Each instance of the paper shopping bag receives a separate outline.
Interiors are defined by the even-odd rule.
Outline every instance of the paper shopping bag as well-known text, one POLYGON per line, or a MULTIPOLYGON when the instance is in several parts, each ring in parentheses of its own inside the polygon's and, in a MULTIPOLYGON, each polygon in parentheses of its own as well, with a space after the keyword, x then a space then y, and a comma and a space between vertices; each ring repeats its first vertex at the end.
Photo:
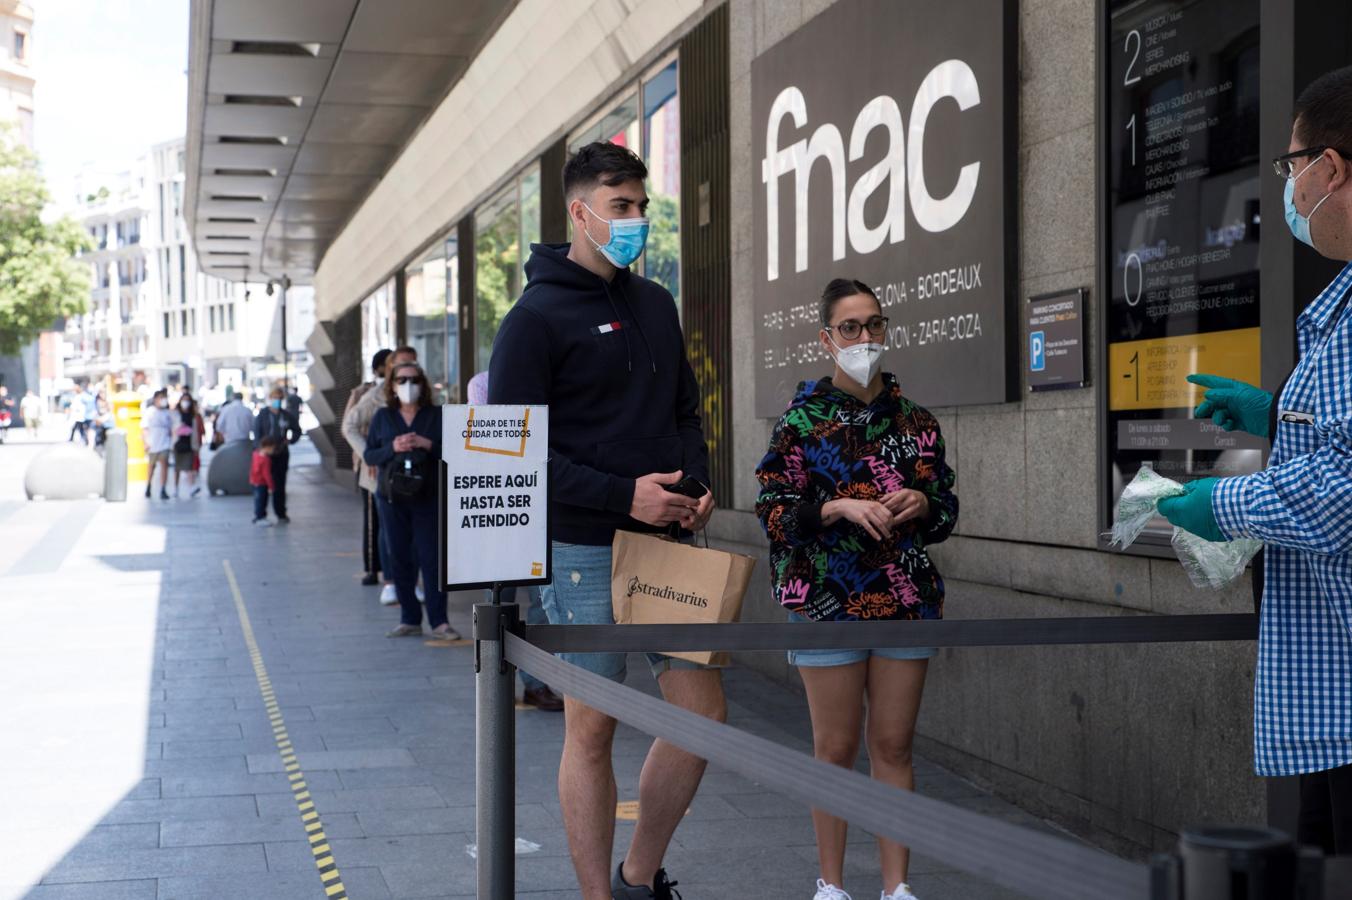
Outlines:
MULTIPOLYGON (((693 624, 730 623, 738 619, 746 590, 755 565, 754 557, 683 544, 659 536, 617 531, 613 543, 612 570, 612 604, 616 624, 693 624)), ((664 654, 708 665, 726 665, 729 659, 726 652, 704 650, 675 652, 664 654)))

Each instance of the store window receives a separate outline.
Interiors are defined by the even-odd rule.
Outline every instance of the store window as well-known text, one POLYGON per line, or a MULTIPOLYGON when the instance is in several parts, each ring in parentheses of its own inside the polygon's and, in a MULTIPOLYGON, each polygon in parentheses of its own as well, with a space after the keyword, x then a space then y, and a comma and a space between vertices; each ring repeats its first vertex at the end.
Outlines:
MULTIPOLYGON (((362 355, 361 368, 364 380, 368 371, 369 361, 376 351, 383 348, 394 349, 396 332, 395 321, 395 292, 393 278, 379 287, 361 303, 362 333, 361 351, 362 355)), ((230 326, 233 330, 233 316, 230 326)))
POLYGON ((593 141, 607 141, 633 149, 650 169, 648 178, 650 233, 644 256, 633 266, 634 271, 664 285, 680 305, 680 133, 678 83, 678 61, 672 58, 657 65, 616 101, 613 106, 569 137, 569 154, 593 141))
POLYGON ((445 240, 446 269, 445 306, 447 325, 446 345, 447 349, 447 403, 461 403, 460 348, 460 262, 457 231, 452 230, 445 240))
POLYGON ((531 243, 539 241, 540 219, 540 185, 539 168, 537 163, 516 178, 475 212, 475 355, 476 371, 487 371, 494 340, 502 320, 521 292, 524 282, 523 265, 531 243))
POLYGON ((446 296, 446 243, 439 239, 423 256, 405 269, 406 320, 408 343, 417 350, 419 361, 434 389, 434 402, 440 404, 446 402, 446 386, 449 382, 448 364, 450 355, 448 342, 446 296))

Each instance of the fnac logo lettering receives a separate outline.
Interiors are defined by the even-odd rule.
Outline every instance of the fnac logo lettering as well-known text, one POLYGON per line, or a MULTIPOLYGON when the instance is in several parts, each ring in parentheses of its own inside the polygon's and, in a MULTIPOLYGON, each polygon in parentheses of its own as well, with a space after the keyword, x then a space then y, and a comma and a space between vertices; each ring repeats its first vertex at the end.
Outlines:
POLYGON ((531 562, 531 577, 542 577, 544 568, 543 563, 539 562, 531 562))
POLYGON ((953 58, 933 67, 921 84, 912 103, 908 136, 904 134, 901 112, 894 98, 885 94, 873 98, 858 112, 850 136, 848 160, 854 162, 862 157, 867 137, 875 128, 884 127, 889 137, 888 151, 881 160, 864 172, 846 197, 846 152, 840 130, 833 124, 822 124, 808 137, 781 148, 777 147, 781 120, 789 116, 797 130, 807 126, 806 100, 799 87, 785 87, 772 103, 766 126, 766 156, 762 163, 767 219, 767 281, 779 278, 779 179, 790 172, 794 174, 795 244, 795 273, 808 269, 808 189, 811 170, 819 159, 827 160, 832 192, 832 260, 844 259, 847 233, 852 251, 863 256, 878 250, 884 242, 899 243, 905 236, 905 203, 908 193, 916 222, 927 232, 944 232, 962 220, 975 196, 980 170, 979 161, 962 166, 955 186, 948 196, 938 200, 930 194, 924 175, 924 143, 927 118, 939 100, 950 97, 965 111, 981 102, 976 76, 965 62, 953 58), (865 202, 886 183, 888 187, 888 211, 879 225, 869 227, 864 218, 865 202))

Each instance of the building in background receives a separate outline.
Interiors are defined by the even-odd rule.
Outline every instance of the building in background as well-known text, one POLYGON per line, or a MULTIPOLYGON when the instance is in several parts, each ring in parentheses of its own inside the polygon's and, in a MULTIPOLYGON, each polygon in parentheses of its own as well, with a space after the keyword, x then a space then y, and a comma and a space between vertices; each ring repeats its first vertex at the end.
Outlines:
MULTIPOLYGON (((254 383, 257 389, 283 375, 280 292, 269 294, 264 285, 232 281, 202 272, 183 221, 184 141, 179 139, 157 144, 125 171, 105 174, 92 170, 79 175, 74 214, 87 230, 94 248, 83 257, 91 267, 91 294, 88 312, 66 322, 62 390, 75 380, 110 380, 123 384, 183 384, 196 390, 220 385, 254 383)), ((314 327, 312 290, 294 287, 287 298, 287 331, 298 347, 314 327)), ((308 367, 308 352, 292 353, 291 367, 308 367)))
MULTIPOLYGON (((31 6, 18 0, 0 0, 0 123, 6 123, 17 130, 24 144, 31 149, 34 145, 34 91, 36 82, 31 62, 34 13, 31 6)), ((44 333, 17 356, 0 356, 0 383, 8 387, 12 395, 21 396, 28 387, 38 388, 41 379, 53 377, 59 356, 59 338, 51 332, 44 333)))

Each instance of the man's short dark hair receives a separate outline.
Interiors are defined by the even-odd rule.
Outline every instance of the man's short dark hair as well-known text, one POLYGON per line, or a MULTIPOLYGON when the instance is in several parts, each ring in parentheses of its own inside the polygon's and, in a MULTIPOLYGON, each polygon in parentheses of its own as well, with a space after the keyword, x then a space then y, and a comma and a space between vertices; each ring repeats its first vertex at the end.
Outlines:
POLYGON ((1322 146, 1336 149, 1345 156, 1352 154, 1352 65, 1330 72, 1320 77, 1302 91, 1295 105, 1296 138, 1308 147, 1322 146))
POLYGON ((380 349, 374 353, 371 362, 371 368, 373 372, 378 372, 384 365, 388 357, 391 355, 392 351, 388 349, 380 349))
POLYGON ((568 160, 563 169, 562 177, 565 202, 569 202, 577 193, 594 189, 598 185, 613 186, 632 180, 644 181, 648 175, 647 168, 639 156, 629 149, 606 141, 599 141, 585 145, 577 150, 568 160))

